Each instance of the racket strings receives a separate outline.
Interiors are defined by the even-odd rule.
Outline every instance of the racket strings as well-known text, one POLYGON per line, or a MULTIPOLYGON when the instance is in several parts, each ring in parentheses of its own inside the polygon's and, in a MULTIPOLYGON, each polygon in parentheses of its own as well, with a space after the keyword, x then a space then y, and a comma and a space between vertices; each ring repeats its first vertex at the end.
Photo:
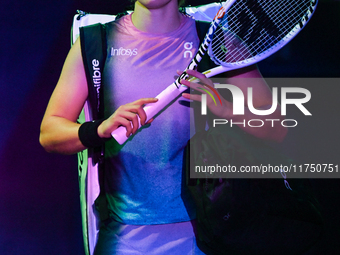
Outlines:
MULTIPOLYGON (((289 28, 290 31, 295 25, 297 23, 291 18, 297 16, 296 11, 293 10, 296 10, 298 6, 299 8, 299 2, 290 1, 290 3, 288 0, 288 4, 293 2, 293 6, 290 6, 286 3, 280 4, 280 8, 273 8, 273 5, 264 6, 264 7, 268 7, 263 9, 268 12, 270 16, 267 17, 267 20, 262 20, 260 19, 258 23, 268 23, 268 19, 274 23, 275 23, 275 27, 271 27, 272 31, 270 31, 267 26, 266 34, 268 38, 269 34, 270 36, 270 32, 274 32, 271 34, 273 34, 278 31, 281 31, 281 34, 276 35, 277 42, 281 39, 287 34, 289 28), (290 7, 288 12, 287 10, 287 6, 290 7), (275 14, 272 10, 276 10, 275 14), (290 20, 290 23, 286 23, 289 22, 290 20), (286 7, 285 9, 283 8, 286 7), (260 22, 263 21, 265 22, 260 22)), ((259 18, 263 18, 263 15, 260 17, 259 18)), ((298 9, 302 10, 301 8, 298 9)), ((305 13, 304 11, 303 14, 305 13)))
POLYGON ((233 6, 228 10, 224 18, 215 32, 211 47, 215 59, 221 63, 228 63, 239 62, 250 58, 260 54, 269 49, 279 42, 300 22, 302 17, 307 13, 311 5, 311 0, 285 0, 279 1, 257 0, 237 0, 233 6))
MULTIPOLYGON (((258 42, 252 45, 248 43, 248 45, 254 46, 252 48, 248 46, 248 47, 243 44, 243 50, 236 52, 239 56, 239 58, 243 59, 247 58, 249 54, 245 57, 245 51, 249 51, 249 50, 256 53, 257 52, 262 48, 266 49, 266 45, 269 45, 274 44, 281 39, 281 38, 277 36, 277 40, 273 40, 273 37, 269 37, 270 33, 264 33, 264 38, 261 39, 261 40, 257 40, 258 42)), ((241 4, 243 5, 237 8, 238 11, 233 13, 235 16, 240 14, 239 10, 243 7, 245 7, 244 3, 241 4)), ((287 20, 286 15, 285 16, 281 16, 281 20, 287 20)), ((245 38, 243 35, 243 41, 249 41, 249 38, 245 38)), ((297 3, 290 8, 294 9, 297 7, 297 3)), ((281 9, 276 9, 277 10, 276 14, 280 12, 281 9)), ((231 14, 229 19, 233 20, 233 17, 231 14)), ((261 38, 261 35, 263 38, 263 33, 258 36, 261 38)), ((269 6, 271 10, 275 9, 271 7, 273 6, 269 6)), ((237 24, 238 26, 240 22, 238 20, 237 24)), ((234 61, 235 60, 235 56, 233 56, 234 61)), ((287 27, 287 24, 283 25, 287 27)), ((239 34, 241 34, 242 35, 243 34, 239 32, 239 34)), ((278 22, 275 19, 276 23, 278 22)), ((293 24, 295 23, 290 22, 293 24)), ((230 39, 229 42, 231 41, 230 39)))
POLYGON ((283 24, 283 28, 287 28, 294 24, 297 24, 301 18, 301 15, 304 15, 311 4, 310 0, 301 0, 299 1, 287 1, 284 3, 280 5, 280 9, 278 9, 278 12, 275 12, 275 8, 269 9, 267 9, 270 14, 271 17, 273 17, 273 21, 278 24, 279 27, 282 23, 283 24), (290 24, 287 26, 285 22, 281 22, 283 21, 290 21, 290 24), (279 16, 284 12, 285 16, 279 16), (285 10, 288 9, 288 11, 285 10))
MULTIPOLYGON (((246 50, 252 50, 252 52, 256 52, 258 51, 254 46, 257 46, 258 49, 265 48, 266 45, 274 44, 277 42, 274 39, 273 41, 273 37, 270 37, 270 34, 265 32, 266 33, 263 33, 263 29, 258 36, 257 40, 256 41, 261 43, 262 44, 257 43, 252 45, 253 47, 253 49, 252 49, 248 47, 250 49, 245 49, 247 48, 243 47, 243 51, 246 50), (262 36, 263 38, 259 40, 262 36), (265 43, 267 44, 264 44, 265 43)), ((246 38, 243 33, 243 42, 244 41, 249 41, 249 38, 246 38)), ((239 15, 240 11, 237 11, 237 13, 233 13, 236 15, 234 16, 239 15)), ((240 55, 244 56, 243 52, 241 50, 240 54, 241 53, 240 55)), ((243 2, 243 6, 240 7, 243 7, 246 5, 243 2)), ((231 17, 231 21, 233 19, 232 15, 231 17)), ((250 27, 250 29, 253 29, 253 27, 250 27)), ((238 33, 242 35, 242 33, 238 33)), ((280 39, 279 37, 276 38, 280 39)), ((238 10, 240 9, 238 8, 237 8, 238 10)), ((273 6, 269 6, 271 7, 273 6)), ((274 8, 270 8, 272 9, 274 8)), ((241 22, 237 22, 239 23, 241 22)), ((240 24, 236 24, 238 25, 240 24)), ((254 39, 253 41, 255 41, 254 39)))

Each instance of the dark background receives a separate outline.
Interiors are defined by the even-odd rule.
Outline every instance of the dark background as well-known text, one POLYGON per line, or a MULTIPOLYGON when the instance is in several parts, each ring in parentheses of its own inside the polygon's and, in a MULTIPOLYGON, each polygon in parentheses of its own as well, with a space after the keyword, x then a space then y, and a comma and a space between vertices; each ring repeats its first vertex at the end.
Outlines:
MULTIPOLYGON (((83 254, 83 251, 76 157, 51 154, 46 153, 38 142, 40 123, 50 96, 57 81, 65 58, 70 46, 70 30, 73 16, 78 8, 93 13, 107 13, 114 14, 123 10, 128 1, 100 1, 78 0, 68 1, 46 0, 42 1, 2 0, 0 11, 0 92, 0 235, 0 254, 41 255, 83 254)), ((264 77, 314 77, 339 78, 339 63, 340 1, 321 1, 314 16, 305 29, 286 47, 259 65, 264 77)), ((327 80, 322 80, 321 85, 309 88, 306 84, 300 86, 311 90, 313 100, 306 106, 314 115, 308 118, 293 112, 301 121, 297 127, 290 130, 288 137, 282 146, 285 150, 301 159, 303 163, 339 163, 339 125, 338 116, 340 89, 337 81, 327 84, 327 80)), ((333 179, 313 180, 314 187, 323 206, 326 220, 326 232, 320 243, 315 249, 315 254, 339 254, 339 180, 333 179)), ((211 1, 187 1, 194 6, 211 1)))

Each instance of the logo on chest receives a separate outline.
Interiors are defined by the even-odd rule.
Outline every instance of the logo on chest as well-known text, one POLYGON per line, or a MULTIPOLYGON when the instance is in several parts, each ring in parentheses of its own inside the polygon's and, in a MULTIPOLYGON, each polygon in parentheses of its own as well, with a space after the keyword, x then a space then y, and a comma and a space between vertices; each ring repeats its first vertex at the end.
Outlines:
POLYGON ((184 58, 188 58, 189 56, 190 60, 193 56, 193 54, 191 50, 193 49, 193 42, 185 42, 184 47, 184 51, 185 49, 183 56, 184 58))
POLYGON ((137 48, 131 49, 126 49, 122 47, 121 47, 117 49, 116 49, 112 47, 111 46, 111 51, 110 55, 113 56, 132 56, 137 55, 137 48))

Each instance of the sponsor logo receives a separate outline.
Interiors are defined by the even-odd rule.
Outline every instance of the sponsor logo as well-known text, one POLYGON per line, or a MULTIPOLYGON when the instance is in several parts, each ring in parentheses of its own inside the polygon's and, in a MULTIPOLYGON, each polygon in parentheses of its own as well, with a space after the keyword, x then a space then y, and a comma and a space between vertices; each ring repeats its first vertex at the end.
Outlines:
POLYGON ((193 42, 185 42, 184 47, 185 50, 184 53, 183 57, 186 58, 188 58, 189 56, 190 60, 193 56, 193 53, 191 51, 193 47, 193 42))
POLYGON ((96 90, 97 100, 97 111, 99 111, 100 97, 100 91, 99 93, 101 86, 101 73, 100 66, 99 68, 100 63, 97 59, 93 59, 92 61, 93 69, 93 74, 92 76, 93 84, 96 90))
POLYGON ((111 50, 111 56, 133 56, 138 54, 137 49, 138 48, 130 49, 126 49, 122 47, 121 47, 117 49, 116 49, 112 47, 111 50))

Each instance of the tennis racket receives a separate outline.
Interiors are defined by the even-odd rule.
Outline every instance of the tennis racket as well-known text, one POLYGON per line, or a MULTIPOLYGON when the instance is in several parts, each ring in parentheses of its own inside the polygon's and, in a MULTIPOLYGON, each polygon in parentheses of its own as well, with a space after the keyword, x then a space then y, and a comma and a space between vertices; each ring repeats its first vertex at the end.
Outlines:
MULTIPOLYGON (((268 57, 280 49, 296 36, 304 27, 314 13, 317 4, 317 0, 280 0, 276 1, 266 0, 229 0, 224 2, 211 23, 207 33, 195 56, 186 69, 196 69, 202 58, 207 52, 212 60, 219 66, 203 72, 208 78, 224 72, 254 64, 268 57)), ((147 105, 144 107, 148 120, 152 118, 175 98, 181 94, 188 87, 181 85, 180 80, 185 79, 189 79, 189 75, 184 71, 174 83, 169 86, 157 96, 158 100, 156 103, 147 105)), ((125 127, 120 127, 111 133, 118 143, 122 144, 127 140, 125 127)))

